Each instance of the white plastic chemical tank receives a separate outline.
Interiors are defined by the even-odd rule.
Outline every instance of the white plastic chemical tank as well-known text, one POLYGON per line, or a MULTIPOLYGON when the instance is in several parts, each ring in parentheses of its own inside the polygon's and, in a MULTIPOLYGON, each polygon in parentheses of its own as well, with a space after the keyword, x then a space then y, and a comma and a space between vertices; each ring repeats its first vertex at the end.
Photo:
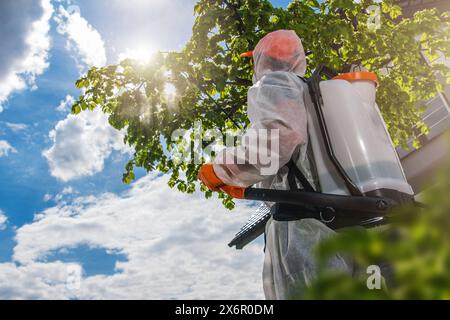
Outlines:
MULTIPOLYGON (((323 101, 322 110, 334 152, 338 160, 346 172, 362 193, 383 195, 392 191, 412 196, 414 193, 407 181, 397 154, 385 124, 375 100, 376 94, 377 78, 375 74, 368 72, 353 72, 338 76, 332 80, 320 82, 320 88, 323 101)), ((344 182, 328 157, 321 133, 314 107, 311 103, 307 103, 309 119, 309 132, 321 190, 323 193, 338 194, 350 194, 344 182)))

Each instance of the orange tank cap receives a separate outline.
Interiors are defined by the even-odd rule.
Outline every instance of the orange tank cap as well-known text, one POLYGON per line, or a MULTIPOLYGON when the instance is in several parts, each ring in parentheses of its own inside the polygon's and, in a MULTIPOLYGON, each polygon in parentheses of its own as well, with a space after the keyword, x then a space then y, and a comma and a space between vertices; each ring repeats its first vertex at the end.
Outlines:
POLYGON ((253 55, 254 51, 247 51, 249 52, 245 52, 241 54, 240 55, 241 58, 247 57, 251 57, 249 58, 253 57, 253 55))
POLYGON ((377 87, 379 84, 379 80, 376 74, 372 72, 364 71, 358 71, 356 72, 344 73, 337 76, 333 78, 333 80, 338 79, 345 80, 350 82, 360 80, 369 80, 375 82, 377 87))

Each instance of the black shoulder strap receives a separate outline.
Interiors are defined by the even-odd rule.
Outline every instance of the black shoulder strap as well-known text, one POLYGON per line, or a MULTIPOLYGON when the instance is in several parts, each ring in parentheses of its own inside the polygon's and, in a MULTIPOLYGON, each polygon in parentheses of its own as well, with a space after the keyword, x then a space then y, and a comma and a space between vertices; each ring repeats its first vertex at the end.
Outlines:
MULTIPOLYGON (((298 190, 298 187, 296 182, 296 178, 299 180, 304 190, 310 192, 315 192, 315 190, 309 182, 303 173, 297 166, 293 160, 291 159, 287 165, 288 169, 289 169, 287 178, 290 189, 291 190, 298 190)), ((297 77, 305 83, 307 83, 307 82, 306 78, 299 76, 297 77)))
POLYGON ((287 178, 290 190, 298 190, 298 187, 296 181, 295 173, 292 167, 295 165, 293 161, 292 160, 286 165, 288 169, 288 173, 287 178))
POLYGON ((287 165, 288 169, 289 169, 287 178, 288 180, 289 186, 291 190, 298 190, 296 179, 297 178, 301 184, 304 190, 308 192, 315 192, 315 190, 311 184, 309 182, 303 173, 297 166, 295 162, 291 159, 289 163, 287 165))

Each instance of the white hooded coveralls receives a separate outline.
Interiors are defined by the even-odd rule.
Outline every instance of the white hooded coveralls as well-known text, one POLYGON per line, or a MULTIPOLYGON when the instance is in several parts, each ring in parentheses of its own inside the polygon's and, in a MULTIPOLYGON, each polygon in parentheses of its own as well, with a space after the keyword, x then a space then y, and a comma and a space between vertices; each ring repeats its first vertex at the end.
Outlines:
MULTIPOLYGON (((226 185, 246 187, 259 183, 258 188, 289 189, 287 178, 288 168, 285 166, 292 158, 313 186, 317 186, 313 166, 311 153, 308 148, 307 113, 305 103, 311 103, 306 85, 298 78, 304 76, 306 68, 306 59, 302 43, 293 30, 279 30, 272 34, 271 41, 261 40, 256 47, 253 55, 255 67, 252 86, 248 92, 248 114, 251 129, 279 129, 279 169, 277 174, 271 176, 261 175, 262 163, 249 163, 248 159, 236 159, 244 154, 246 158, 251 153, 258 153, 257 144, 224 149, 214 162, 214 172, 226 185), (288 63, 280 63, 264 53, 276 44, 276 33, 283 33, 283 37, 290 37, 297 42, 296 49, 288 63), (237 148, 245 148, 247 153, 237 153, 237 148), (233 163, 222 163, 224 159, 235 159, 233 163)), ((266 299, 285 299, 294 298, 296 294, 311 282, 315 275, 316 269, 313 253, 314 248, 320 241, 333 235, 334 231, 315 219, 281 222, 270 219, 266 226, 266 246, 263 273, 263 285, 266 299)), ((342 258, 337 256, 329 261, 330 268, 351 273, 350 265, 342 258)))

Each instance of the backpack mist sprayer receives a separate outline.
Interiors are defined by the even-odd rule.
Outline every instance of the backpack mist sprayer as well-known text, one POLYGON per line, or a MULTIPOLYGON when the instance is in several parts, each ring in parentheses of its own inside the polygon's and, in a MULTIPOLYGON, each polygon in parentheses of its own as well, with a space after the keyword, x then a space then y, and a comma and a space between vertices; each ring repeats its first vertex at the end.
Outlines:
POLYGON ((289 221, 311 218, 319 220, 332 229, 339 229, 352 226, 374 227, 388 223, 388 213, 393 209, 402 205, 415 204, 414 193, 407 181, 401 163, 375 100, 378 81, 376 74, 364 71, 347 73, 339 75, 322 65, 316 69, 311 78, 304 80, 308 88, 309 95, 305 101, 308 117, 308 133, 321 192, 316 191, 292 160, 289 164, 288 182, 291 190, 282 190, 247 188, 244 192, 244 199, 276 203, 270 208, 263 205, 228 245, 241 249, 264 232, 265 225, 271 216, 277 221, 289 221), (301 183, 302 189, 297 188, 297 180, 301 183))

